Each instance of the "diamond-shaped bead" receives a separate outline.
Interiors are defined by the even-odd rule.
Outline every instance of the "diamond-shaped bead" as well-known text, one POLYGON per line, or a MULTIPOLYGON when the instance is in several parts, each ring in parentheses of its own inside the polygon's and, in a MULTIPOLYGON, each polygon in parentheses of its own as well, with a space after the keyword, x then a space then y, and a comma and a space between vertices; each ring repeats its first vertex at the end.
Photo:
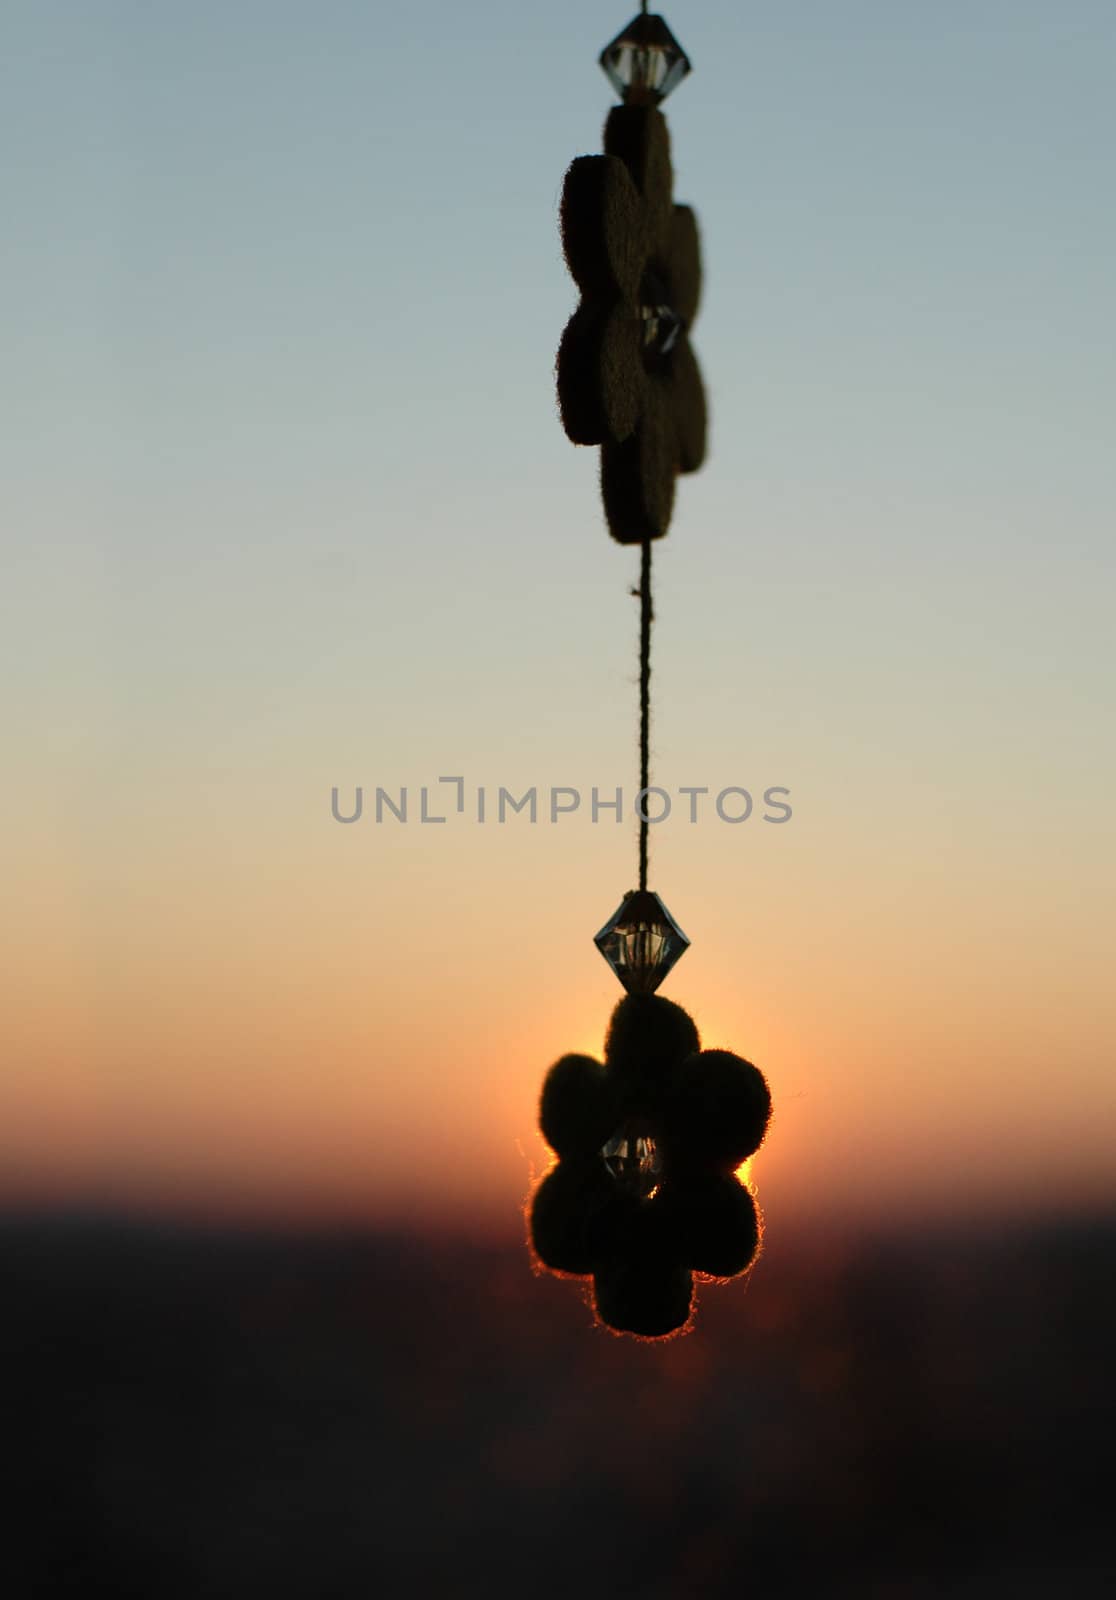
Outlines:
POLYGON ((645 363, 654 366, 664 361, 674 347, 682 330, 681 320, 676 312, 666 303, 651 305, 641 305, 640 312, 642 321, 643 351, 645 363))
POLYGON ((595 937, 595 943, 626 990, 631 993, 653 993, 689 946, 689 941, 673 919, 657 894, 643 890, 629 892, 614 915, 595 937))
POLYGON ((650 1199, 658 1186, 662 1163, 654 1141, 647 1132, 626 1124, 602 1147, 600 1154, 608 1171, 619 1189, 641 1200, 650 1199))
POLYGON ((656 104, 663 100, 691 70, 691 63, 660 15, 640 14, 607 45, 599 58, 600 64, 625 104, 656 104))

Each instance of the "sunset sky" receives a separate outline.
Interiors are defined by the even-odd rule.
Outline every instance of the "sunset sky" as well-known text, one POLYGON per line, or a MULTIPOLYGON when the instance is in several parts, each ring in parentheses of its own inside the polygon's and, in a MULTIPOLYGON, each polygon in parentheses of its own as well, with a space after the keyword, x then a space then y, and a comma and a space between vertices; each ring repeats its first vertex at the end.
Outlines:
MULTIPOLYGON (((593 451, 572 448, 557 422, 551 366, 575 293, 561 259, 555 217, 565 165, 596 149, 612 93, 594 58, 635 4, 120 3, 4 4, 7 317, 0 631, 6 660, 0 1201, 510 1229, 547 1153, 534 1128, 540 1076, 566 1050, 597 1051, 619 988, 590 941, 635 879, 636 555, 604 532, 593 451), (540 820, 493 815, 499 786, 539 790, 540 820), (623 823, 588 816, 592 786, 626 791, 623 823), (408 822, 374 816, 375 787, 411 793, 408 822), (367 811, 350 827, 331 819, 332 786, 347 807, 360 784, 367 811), (550 789, 582 791, 578 813, 549 821, 550 789), (416 820, 421 785, 443 825, 416 820)), ((692 825, 683 799, 653 832, 651 880, 693 942, 662 992, 692 1010, 706 1043, 736 1049, 769 1075, 777 1116, 753 1171, 769 1227, 1103 1207, 1116 1200, 1113 542, 1116 513, 1115 7, 1109 1, 679 3, 664 12, 696 66, 668 103, 678 195, 702 224, 707 291, 693 336, 711 396, 711 451, 656 552, 654 781, 711 789, 692 825), (747 823, 720 822, 712 798, 730 785, 756 797, 747 823), (762 794, 789 789, 791 820, 764 823, 762 794)))

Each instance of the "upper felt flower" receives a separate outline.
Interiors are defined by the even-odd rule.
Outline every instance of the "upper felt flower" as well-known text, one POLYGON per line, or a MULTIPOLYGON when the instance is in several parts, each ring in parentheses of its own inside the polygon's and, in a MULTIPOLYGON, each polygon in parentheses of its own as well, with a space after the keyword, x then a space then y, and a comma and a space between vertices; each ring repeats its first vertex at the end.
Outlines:
POLYGON ((617 1329, 654 1337, 684 1326, 690 1315, 694 1271, 721 1278, 736 1276, 753 1264, 758 1248, 758 1220, 752 1197, 733 1171, 761 1145, 770 1115, 770 1094, 762 1074, 750 1063, 726 1051, 701 1050, 696 1028, 685 1010, 658 996, 633 993, 619 1003, 610 1024, 603 1063, 582 1054, 563 1057, 548 1073, 543 1089, 539 1124, 560 1159, 534 1194, 530 1227, 536 1252, 545 1265, 557 1271, 593 1276, 596 1306, 601 1319, 617 1329))
POLYGON ((627 105, 612 109, 604 130, 605 155, 577 158, 567 173, 560 210, 566 261, 583 297, 563 335, 557 362, 558 395, 563 424, 572 442, 600 446, 602 493, 610 534, 622 544, 663 536, 670 522, 676 473, 695 471, 705 459, 706 407, 700 372, 687 335, 698 310, 701 274, 698 234, 693 211, 673 203, 669 135, 663 114, 652 105, 627 105))

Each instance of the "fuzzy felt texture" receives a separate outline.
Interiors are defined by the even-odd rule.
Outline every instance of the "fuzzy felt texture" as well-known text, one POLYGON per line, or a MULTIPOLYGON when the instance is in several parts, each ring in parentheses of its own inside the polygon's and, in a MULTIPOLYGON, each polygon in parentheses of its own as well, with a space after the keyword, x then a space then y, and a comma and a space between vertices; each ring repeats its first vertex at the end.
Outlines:
POLYGON ((597 1149, 607 1141, 617 1120, 617 1095, 615 1085, 600 1062, 588 1056, 566 1055, 552 1067, 544 1083, 540 1111, 540 1128, 549 1145, 560 1155, 568 1155, 587 1148, 597 1149))
POLYGON ((682 1008, 658 995, 631 994, 618 1003, 609 1025, 603 1063, 584 1055, 565 1055, 550 1071, 544 1083, 540 1115, 541 1130, 560 1159, 535 1191, 530 1214, 531 1239, 540 1262, 554 1271, 591 1278, 599 1319, 616 1330, 650 1338, 668 1335, 689 1323, 693 1305, 693 1272, 728 1279, 749 1270, 759 1249, 760 1223, 752 1196, 732 1170, 756 1151, 765 1136, 772 1106, 766 1080, 752 1064, 725 1050, 701 1050, 696 1025, 682 1008), (652 1192, 644 1198, 615 1177, 604 1160, 603 1147, 617 1134, 637 1132, 653 1140, 661 1166, 652 1192))
POLYGON ((688 336, 700 299, 701 271, 697 224, 690 208, 673 204, 669 135, 663 114, 652 106, 617 106, 609 115, 604 134, 605 155, 577 158, 566 175, 561 207, 561 231, 567 263, 582 298, 563 334, 557 360, 558 396, 563 425, 573 443, 601 446, 601 490, 610 533, 620 543, 639 543, 666 534, 672 512, 677 473, 697 471, 706 456, 706 402, 699 369, 688 336))

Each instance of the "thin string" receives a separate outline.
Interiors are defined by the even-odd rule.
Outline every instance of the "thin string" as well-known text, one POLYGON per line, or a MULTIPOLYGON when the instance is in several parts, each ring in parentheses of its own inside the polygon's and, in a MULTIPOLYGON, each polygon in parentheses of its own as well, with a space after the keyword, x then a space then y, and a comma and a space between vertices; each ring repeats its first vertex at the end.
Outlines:
MULTIPOLYGON (((649 539, 643 539, 641 554, 641 576, 639 593, 641 606, 640 651, 640 788, 643 793, 639 832, 639 887, 642 892, 647 889, 649 825, 647 819, 647 789, 649 785, 650 662, 651 625, 653 618, 651 587, 651 544, 649 539)), ((641 0, 641 14, 648 14, 648 0, 641 0)))
POLYGON ((640 808, 639 845, 639 885, 641 892, 647 889, 649 827, 647 818, 650 754, 649 735, 650 713, 650 660, 651 626, 653 618, 651 587, 651 540, 645 538, 642 543, 640 588, 639 592, 641 607, 640 646, 640 788, 643 793, 643 802, 640 808))

